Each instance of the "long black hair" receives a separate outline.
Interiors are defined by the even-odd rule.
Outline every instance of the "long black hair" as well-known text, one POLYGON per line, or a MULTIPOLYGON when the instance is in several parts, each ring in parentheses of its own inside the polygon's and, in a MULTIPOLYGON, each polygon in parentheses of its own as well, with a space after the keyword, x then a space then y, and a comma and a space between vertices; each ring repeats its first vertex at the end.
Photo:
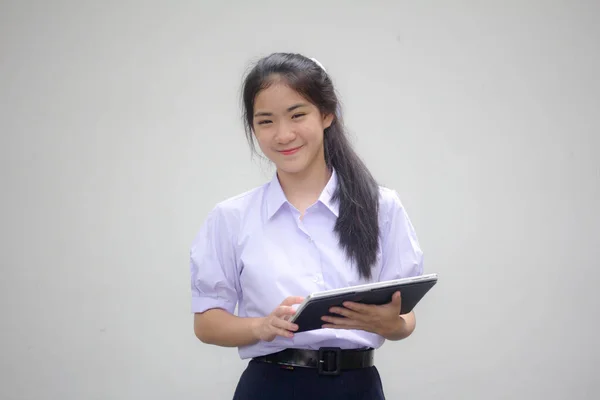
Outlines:
POLYGON ((339 101, 330 76, 317 62, 300 54, 286 53, 275 53, 259 60, 245 77, 242 89, 243 117, 247 138, 253 150, 255 150, 253 134, 254 102, 257 94, 275 82, 283 82, 317 107, 323 115, 335 115, 334 120, 324 133, 324 147, 325 161, 328 167, 335 169, 339 181, 333 197, 335 201, 339 201, 339 214, 334 229, 348 258, 356 264, 361 277, 370 279, 372 267, 376 261, 379 247, 379 226, 378 222, 379 204, 379 186, 363 162, 351 146, 344 128, 339 101))

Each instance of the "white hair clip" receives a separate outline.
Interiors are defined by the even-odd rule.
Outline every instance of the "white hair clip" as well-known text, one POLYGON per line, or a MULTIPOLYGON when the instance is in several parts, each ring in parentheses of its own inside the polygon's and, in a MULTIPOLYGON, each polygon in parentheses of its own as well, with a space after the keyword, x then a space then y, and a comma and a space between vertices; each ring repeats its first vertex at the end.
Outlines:
POLYGON ((314 62, 326 72, 327 72, 325 68, 318 60, 314 58, 309 58, 314 62))

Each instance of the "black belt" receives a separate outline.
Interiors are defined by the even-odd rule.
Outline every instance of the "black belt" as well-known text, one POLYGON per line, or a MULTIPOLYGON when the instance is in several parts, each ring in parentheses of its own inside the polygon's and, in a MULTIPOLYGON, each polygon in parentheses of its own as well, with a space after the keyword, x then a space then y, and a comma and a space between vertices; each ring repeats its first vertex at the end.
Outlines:
POLYGON ((374 351, 372 348, 366 349, 342 349, 335 347, 323 347, 318 350, 296 349, 288 349, 275 353, 263 356, 252 358, 256 361, 277 364, 284 366, 316 368, 320 374, 327 375, 339 375, 341 371, 346 370, 370 367, 374 365, 374 351))

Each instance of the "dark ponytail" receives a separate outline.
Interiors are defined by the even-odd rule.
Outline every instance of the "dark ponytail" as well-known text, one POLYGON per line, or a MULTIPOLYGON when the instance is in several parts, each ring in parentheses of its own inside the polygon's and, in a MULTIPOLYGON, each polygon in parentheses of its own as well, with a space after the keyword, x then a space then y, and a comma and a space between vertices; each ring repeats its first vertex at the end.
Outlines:
POLYGON ((376 261, 379 247, 379 226, 378 222, 379 204, 379 186, 363 162, 351 146, 345 131, 338 99, 332 81, 324 69, 314 61, 299 54, 275 53, 260 60, 245 78, 242 90, 242 96, 246 134, 250 144, 254 150, 253 130, 254 100, 257 94, 276 80, 282 80, 316 106, 325 115, 334 113, 335 117, 331 125, 324 133, 324 144, 325 160, 328 167, 336 170, 338 185, 333 198, 339 202, 339 214, 335 227, 335 231, 339 238, 340 244, 349 259, 357 265, 360 276, 367 279, 372 277, 371 268, 376 261))

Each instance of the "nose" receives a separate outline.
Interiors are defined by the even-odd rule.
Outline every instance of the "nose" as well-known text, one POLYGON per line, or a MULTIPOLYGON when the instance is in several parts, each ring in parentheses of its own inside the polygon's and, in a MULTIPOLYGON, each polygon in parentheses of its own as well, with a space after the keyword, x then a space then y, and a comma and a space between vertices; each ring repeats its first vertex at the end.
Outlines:
POLYGON ((292 128, 284 123, 279 125, 276 134, 275 139, 278 144, 280 144, 284 145, 291 142, 296 139, 296 135, 292 128))

